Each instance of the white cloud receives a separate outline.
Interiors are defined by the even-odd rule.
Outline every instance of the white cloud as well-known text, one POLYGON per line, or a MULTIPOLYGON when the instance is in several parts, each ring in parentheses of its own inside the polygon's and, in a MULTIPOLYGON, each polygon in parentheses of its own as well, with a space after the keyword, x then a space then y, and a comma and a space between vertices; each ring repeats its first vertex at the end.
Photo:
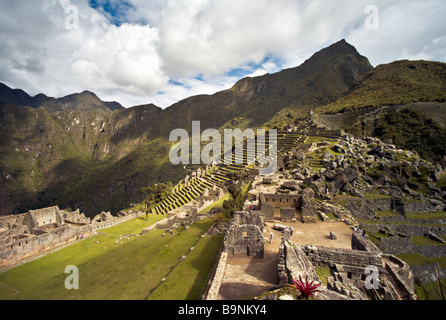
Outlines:
MULTIPOLYGON (((363 10, 370 4, 368 0, 349 1, 345 0, 221 0, 127 0, 134 8, 116 14, 124 23, 117 26, 109 21, 114 15, 90 9, 87 0, 43 0, 37 1, 3 0, 0 4, 0 81, 14 87, 19 87, 32 94, 43 93, 57 97, 85 90, 95 91, 102 99, 116 100, 128 107, 136 104, 153 103, 166 107, 179 100, 197 94, 210 94, 230 87, 239 79, 231 76, 231 70, 246 70, 246 75, 255 76, 278 71, 283 68, 298 66, 315 52, 344 37, 375 65, 399 59, 426 59, 444 61, 446 46, 445 29, 446 4, 443 0, 417 1, 409 0, 399 1, 375 0, 374 4, 379 10, 379 30, 367 30, 364 24, 367 15, 363 10), (74 4, 79 10, 79 29, 68 30, 64 24, 67 17, 64 8, 74 4), (169 80, 179 81, 184 85, 178 85, 169 80), (195 79, 200 74, 204 80, 195 79), (273 58, 265 62, 265 57, 273 58)), ((121 1, 113 0, 115 6, 121 1)))
POLYGON ((445 61, 445 42, 441 40, 446 29, 446 21, 444 18, 446 11, 446 2, 439 0, 423 1, 406 0, 393 2, 389 5, 384 5, 378 6, 379 12, 379 28, 376 30, 369 30, 365 28, 361 28, 351 33, 347 38, 358 50, 368 57, 373 65, 381 64, 403 59, 421 59, 445 61))

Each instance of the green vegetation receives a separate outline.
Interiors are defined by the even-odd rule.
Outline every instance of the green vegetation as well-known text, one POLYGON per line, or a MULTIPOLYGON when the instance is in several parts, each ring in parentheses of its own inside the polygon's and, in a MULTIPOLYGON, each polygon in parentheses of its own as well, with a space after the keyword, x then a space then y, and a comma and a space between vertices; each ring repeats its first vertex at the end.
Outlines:
POLYGON ((182 299, 186 296, 192 299, 199 298, 203 289, 220 248, 222 236, 201 237, 213 223, 213 219, 204 219, 191 225, 189 229, 179 228, 174 230, 174 235, 161 236, 165 231, 156 229, 144 235, 118 241, 122 232, 129 234, 139 234, 142 228, 160 219, 158 215, 149 215, 149 222, 142 218, 135 219, 112 228, 103 230, 101 234, 89 238, 30 262, 0 274, 0 299, 43 299, 47 300, 62 299, 105 299, 109 300, 120 299, 148 299, 153 292, 159 297, 169 295, 169 299, 182 299), (65 267, 73 264, 79 268, 79 290, 67 290, 64 286, 65 279, 68 275, 64 273, 65 267), (170 275, 176 278, 179 274, 183 275, 177 291, 169 289, 170 275), (160 286, 163 278, 166 278, 166 290, 164 285, 160 286), (183 254, 188 258, 181 262, 183 254), (189 253, 191 246, 196 248, 189 253), (188 273, 182 273, 186 268, 188 273))
MULTIPOLYGON (((284 116, 292 122, 306 112, 310 106, 324 105, 345 93, 353 82, 356 74, 370 71, 372 67, 366 58, 359 55, 356 49, 343 40, 317 53, 305 63, 298 67, 259 77, 242 79, 230 89, 211 95, 194 96, 183 100, 163 110, 153 105, 144 105, 110 112, 115 106, 106 105, 105 109, 95 103, 87 110, 77 111, 74 105, 97 100, 91 93, 85 93, 69 100, 69 110, 50 113, 43 108, 37 109, 4 105, 0 109, 0 138, 3 146, 0 152, 0 169, 11 175, 10 180, 0 174, 1 194, 8 194, 8 205, 3 214, 17 213, 58 204, 62 209, 66 207, 78 208, 88 216, 93 217, 102 211, 110 211, 114 213, 135 203, 142 202, 141 188, 159 183, 171 181, 175 184, 196 168, 192 166, 172 165, 169 160, 169 152, 172 145, 167 139, 173 129, 182 128, 191 133, 192 120, 200 121, 201 130, 212 128, 219 130, 225 127, 236 127, 241 129, 262 127, 285 108, 278 118, 284 116), (97 111, 102 109, 108 112, 97 111)), ((218 184, 225 183, 220 177, 213 177, 218 184)))
MULTIPOLYGON (((438 246, 446 246, 446 244, 443 244, 432 239, 428 238, 424 236, 412 236, 412 242, 416 245, 426 245, 433 246, 431 245, 438 246)), ((444 240, 446 240, 446 236, 444 236, 440 237, 444 240)))
POLYGON ((161 203, 171 195, 172 193, 173 186, 171 182, 162 183, 151 186, 144 188, 142 188, 142 192, 145 196, 144 202, 146 217, 150 211, 155 207, 161 203))
POLYGON ((200 240, 184 261, 177 265, 168 276, 166 280, 156 288, 148 298, 150 300, 199 300, 206 285, 222 244, 224 236, 220 235, 218 236, 206 237, 200 240))
POLYGON ((417 296, 419 300, 445 300, 445 297, 443 293, 443 297, 441 291, 445 292, 446 284, 446 279, 442 279, 441 282, 442 290, 440 287, 439 282, 437 281, 432 282, 425 284, 422 286, 415 284, 415 293, 417 296))
POLYGON ((228 192, 230 195, 230 199, 224 201, 222 208, 222 215, 228 219, 231 219, 237 211, 243 209, 244 202, 246 201, 247 195, 252 183, 252 181, 244 185, 243 184, 244 180, 246 177, 246 172, 241 171, 239 172, 233 172, 231 175, 231 182, 228 187, 228 192))
POLYGON ((327 277, 331 276, 332 275, 332 271, 330 267, 317 267, 315 270, 317 275, 321 281, 322 284, 326 286, 327 284, 327 277))
POLYGON ((446 67, 445 63, 425 61, 413 61, 403 60, 377 66, 374 70, 364 74, 357 79, 348 93, 334 102, 322 107, 316 109, 318 112, 335 113, 351 111, 357 110, 368 106, 395 105, 399 105, 408 104, 412 102, 437 101, 439 102, 446 101, 445 79, 446 67))
POLYGON ((421 213, 407 212, 406 215, 407 219, 434 219, 432 220, 440 219, 444 219, 446 216, 446 212, 444 211, 439 211, 437 212, 421 213))
POLYGON ((109 235, 114 235, 118 236, 123 235, 133 235, 140 234, 142 230, 151 225, 165 218, 165 216, 153 215, 149 215, 147 219, 141 216, 137 218, 133 219, 109 228, 103 230, 100 232, 109 235))
MULTIPOLYGON (((446 286, 446 279, 442 279, 441 282, 437 281, 432 282, 421 285, 417 283, 415 285, 415 293, 419 300, 446 300, 444 295, 446 286), (443 290, 443 297, 441 291, 441 290, 443 290)), ((419 254, 403 254, 396 256, 403 260, 411 266, 427 265, 428 264, 438 263, 442 269, 446 267, 446 257, 425 257, 419 254)))
POLYGON ((445 188, 446 188, 446 171, 442 172, 440 176, 440 180, 437 184, 438 187, 442 189, 445 188))
POLYGON ((376 213, 379 218, 383 218, 391 216, 399 216, 399 213, 397 213, 393 211, 389 210, 391 211, 376 211, 376 213))
MULTIPOLYGON (((406 108, 399 111, 388 112, 381 117, 374 121, 373 125, 369 127, 370 132, 366 132, 370 135, 378 137, 381 141, 391 141, 400 148, 406 150, 413 150, 418 152, 421 158, 434 161, 442 161, 446 151, 446 128, 442 127, 419 110, 414 108, 406 108)), ((364 126, 351 132, 368 130, 364 126)))
POLYGON ((397 257, 403 260, 407 263, 412 266, 422 265, 434 263, 439 263, 442 268, 446 268, 446 257, 425 257, 419 254, 400 254, 402 255, 397 255, 397 257))

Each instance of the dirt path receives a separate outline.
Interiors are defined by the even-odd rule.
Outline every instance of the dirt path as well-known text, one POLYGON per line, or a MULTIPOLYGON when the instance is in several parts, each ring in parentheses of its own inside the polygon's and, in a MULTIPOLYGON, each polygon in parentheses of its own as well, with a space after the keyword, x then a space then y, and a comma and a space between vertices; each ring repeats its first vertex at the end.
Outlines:
MULTIPOLYGON (((264 230, 264 235, 265 239, 269 239, 270 232, 273 232, 273 243, 265 242, 264 254, 264 258, 254 258, 243 256, 229 256, 227 262, 226 268, 218 298, 220 300, 233 300, 250 299, 255 296, 257 296, 270 289, 278 284, 278 274, 277 270, 278 256, 278 250, 282 236, 282 232, 272 229, 275 223, 283 224, 279 221, 268 223, 264 230)), ((299 245, 312 244, 318 246, 344 248, 351 249, 351 237, 352 231, 350 227, 343 223, 331 221, 314 224, 306 224, 299 222, 284 224, 288 226, 292 224, 294 231, 291 241, 299 245), (337 240, 329 239, 330 231, 336 232, 337 240)))

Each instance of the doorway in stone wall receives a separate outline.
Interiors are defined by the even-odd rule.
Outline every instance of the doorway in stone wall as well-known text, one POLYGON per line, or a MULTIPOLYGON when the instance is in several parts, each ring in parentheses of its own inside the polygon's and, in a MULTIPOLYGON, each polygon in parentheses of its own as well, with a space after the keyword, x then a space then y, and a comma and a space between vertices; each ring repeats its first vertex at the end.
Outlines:
POLYGON ((280 220, 281 218, 280 207, 275 207, 274 210, 274 219, 276 220, 280 220))
POLYGON ((303 223, 303 219, 302 210, 300 209, 296 209, 296 221, 301 222, 303 223))

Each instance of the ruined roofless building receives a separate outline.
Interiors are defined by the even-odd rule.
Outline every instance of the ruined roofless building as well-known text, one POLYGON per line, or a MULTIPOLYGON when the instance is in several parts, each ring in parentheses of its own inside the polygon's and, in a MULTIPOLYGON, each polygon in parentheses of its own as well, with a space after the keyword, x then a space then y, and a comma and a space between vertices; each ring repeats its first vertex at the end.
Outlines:
POLYGON ((92 228, 90 224, 90 219, 87 218, 77 210, 73 212, 67 212, 59 209, 57 205, 49 208, 31 210, 22 214, 6 216, 0 218, 0 265, 4 265, 35 254, 38 254, 50 249, 72 241, 80 239, 92 233, 92 228))
POLYGON ((259 211, 251 213, 240 211, 235 214, 224 240, 224 250, 228 252, 231 255, 243 255, 255 257, 264 257, 264 246, 263 227, 264 221, 259 211))

